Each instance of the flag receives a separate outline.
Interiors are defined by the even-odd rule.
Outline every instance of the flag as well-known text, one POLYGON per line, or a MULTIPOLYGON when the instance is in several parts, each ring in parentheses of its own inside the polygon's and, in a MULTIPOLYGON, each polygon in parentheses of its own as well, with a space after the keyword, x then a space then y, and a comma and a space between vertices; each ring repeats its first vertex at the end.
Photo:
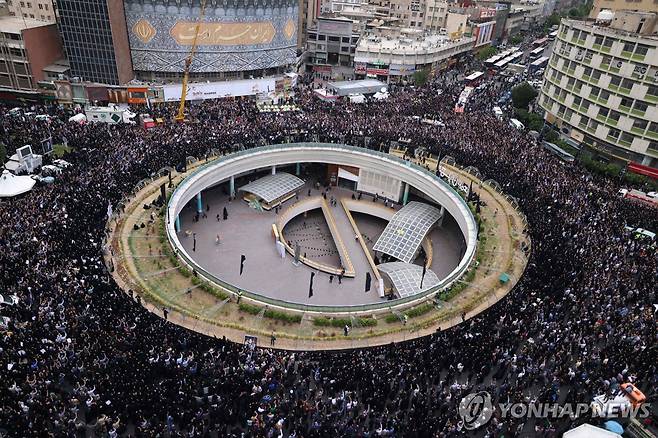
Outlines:
POLYGON ((276 247, 278 251, 281 258, 285 258, 285 254, 286 252, 284 244, 281 241, 277 240, 276 243, 276 247))
POLYGON ((422 290, 423 283, 426 272, 426 265, 427 261, 425 259, 423 263, 423 267, 422 274, 420 284, 420 289, 422 290))
POLYGON ((241 255, 240 271, 240 275, 242 275, 244 266, 244 263, 246 259, 245 255, 241 255))
POLYGON ((311 272, 309 288, 309 293, 308 297, 311 298, 313 295, 313 281, 315 274, 314 272, 311 272))

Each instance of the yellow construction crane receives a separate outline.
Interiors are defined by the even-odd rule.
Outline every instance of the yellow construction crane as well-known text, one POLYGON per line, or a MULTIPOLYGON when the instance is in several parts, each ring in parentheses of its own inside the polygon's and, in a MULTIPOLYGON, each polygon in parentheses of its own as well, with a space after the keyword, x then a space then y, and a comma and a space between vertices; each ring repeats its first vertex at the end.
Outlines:
POLYGON ((201 8, 199 17, 195 27, 195 32, 192 46, 189 54, 185 62, 184 74, 182 84, 181 97, 178 112, 174 119, 178 122, 183 122, 185 119, 184 113, 187 90, 187 85, 188 85, 190 69, 197 47, 197 41, 200 31, 201 26, 205 13, 206 0, 201 0, 201 8))

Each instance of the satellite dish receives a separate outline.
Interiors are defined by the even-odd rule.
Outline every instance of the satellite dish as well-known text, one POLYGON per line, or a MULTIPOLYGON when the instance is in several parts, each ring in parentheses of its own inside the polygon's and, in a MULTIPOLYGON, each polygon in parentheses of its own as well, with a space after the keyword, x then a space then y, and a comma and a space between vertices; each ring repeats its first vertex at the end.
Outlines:
POLYGON ((382 87, 380 91, 382 93, 386 93, 387 91, 387 87, 382 87))

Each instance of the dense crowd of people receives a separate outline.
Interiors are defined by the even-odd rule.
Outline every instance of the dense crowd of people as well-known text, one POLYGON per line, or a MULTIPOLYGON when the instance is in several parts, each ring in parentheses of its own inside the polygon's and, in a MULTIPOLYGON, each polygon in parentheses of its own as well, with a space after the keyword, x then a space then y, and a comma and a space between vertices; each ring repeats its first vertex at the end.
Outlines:
MULTIPOLYGON (((597 394, 613 393, 623 382, 633 382, 650 396, 658 383, 656 296, 657 254, 655 242, 633 237, 624 226, 658 230, 656 210, 616 197, 616 182, 591 175, 576 164, 566 164, 537 145, 535 140, 494 117, 491 107, 508 84, 491 80, 476 92, 463 115, 453 112, 466 62, 419 87, 397 87, 386 101, 325 103, 314 97, 310 81, 302 81, 291 98, 302 110, 288 113, 260 113, 251 99, 193 102, 189 107, 189 124, 168 123, 146 131, 138 126, 69 123, 66 110, 53 106, 32 108, 51 115, 50 122, 11 116, 4 107, 0 119, 0 140, 9 147, 38 144, 48 130, 57 144, 64 141, 73 149, 65 158, 73 164, 55 181, 18 198, 0 202, 0 294, 17 297, 17 304, 1 306, 0 353, 0 436, 84 436, 90 428, 96 436, 393 437, 454 437, 467 434, 457 410, 460 398, 476 390, 486 390, 499 402, 589 402, 597 394), (108 202, 116 205, 141 180, 190 156, 202 157, 212 150, 231 151, 237 143, 247 148, 287 140, 343 142, 385 150, 392 140, 413 139, 409 148, 424 147, 429 153, 453 156, 462 165, 476 166, 486 179, 494 179, 516 199, 529 221, 532 250, 527 270, 509 295, 491 308, 453 328, 407 342, 368 349, 325 352, 292 352, 235 344, 188 331, 151 314, 117 286, 104 265, 101 244, 106 224, 108 202), (422 124, 419 117, 440 120, 442 125, 422 124)), ((473 434, 480 436, 555 436, 584 419, 532 421, 495 417, 473 434)), ((165 105, 152 107, 151 114, 171 121, 177 107, 165 105)))

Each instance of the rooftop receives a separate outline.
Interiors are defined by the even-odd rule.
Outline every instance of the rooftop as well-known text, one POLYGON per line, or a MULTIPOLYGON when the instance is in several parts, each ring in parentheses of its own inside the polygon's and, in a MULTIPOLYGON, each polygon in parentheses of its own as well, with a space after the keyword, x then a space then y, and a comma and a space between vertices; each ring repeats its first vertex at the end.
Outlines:
POLYGON ((55 23, 50 23, 27 18, 23 18, 14 16, 5 16, 0 18, 0 28, 4 33, 17 34, 21 33, 21 31, 34 28, 52 25, 55 23))
MULTIPOLYGON (((658 41, 658 35, 644 34, 622 30, 606 24, 597 23, 597 20, 590 18, 584 19, 562 19, 562 22, 570 26, 579 25, 610 34, 615 34, 621 36, 637 39, 639 38, 651 40, 655 42, 658 41)), ((635 12, 633 11, 619 11, 622 12, 635 12)))
POLYGON ((399 262, 389 262, 377 266, 379 270, 387 275, 401 298, 417 294, 423 291, 428 290, 440 283, 439 277, 432 271, 427 269, 423 279, 423 267, 415 264, 399 262), (422 279, 422 286, 422 290, 420 285, 422 279))
POLYGON ((382 233, 373 247, 373 251, 379 251, 406 263, 411 263, 415 257, 421 245, 422 241, 435 223, 442 217, 442 211, 431 205, 419 202, 413 201, 410 202, 395 214, 382 233))
POLYGON ((407 37, 375 36, 371 35, 360 39, 357 50, 377 50, 390 52, 403 50, 416 51, 430 51, 434 48, 448 47, 457 44, 461 44, 469 40, 473 41, 473 38, 461 38, 452 40, 448 35, 436 34, 420 35, 412 37, 407 37))
POLYGON ((373 79, 364 79, 366 80, 343 81, 329 82, 330 86, 334 89, 341 89, 345 90, 350 89, 360 89, 366 87, 368 88, 373 87, 378 87, 380 90, 382 87, 386 87, 386 84, 377 80, 373 79))
POLYGON ((251 193, 263 199, 266 203, 270 203, 279 199, 299 189, 304 186, 304 181, 293 175, 284 172, 280 172, 275 174, 265 176, 242 187, 238 190, 251 193))

